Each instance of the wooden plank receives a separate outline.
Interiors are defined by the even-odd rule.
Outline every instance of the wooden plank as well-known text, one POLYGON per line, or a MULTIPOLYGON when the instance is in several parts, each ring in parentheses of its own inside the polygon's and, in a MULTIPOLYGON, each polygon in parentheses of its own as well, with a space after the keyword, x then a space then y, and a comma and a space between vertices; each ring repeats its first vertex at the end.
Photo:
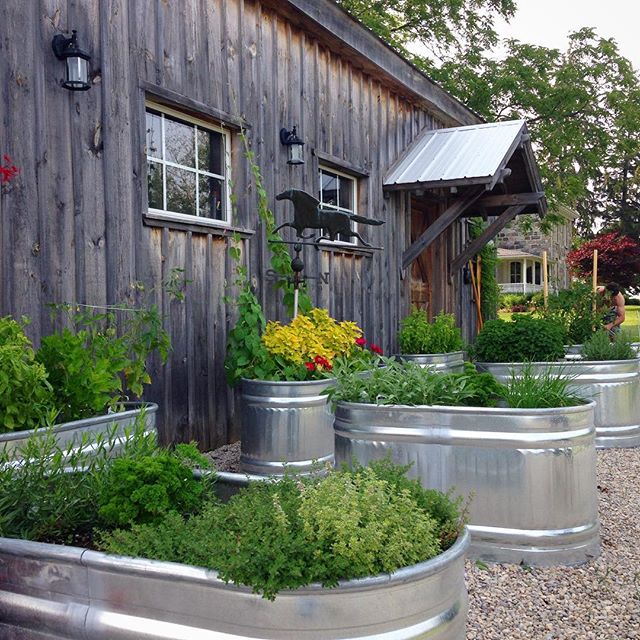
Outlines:
POLYGON ((489 195, 482 198, 477 202, 478 206, 490 207, 534 204, 544 197, 544 191, 536 191, 538 192, 509 194, 489 195))
MULTIPOLYGON (((75 108, 70 111, 72 131, 81 132, 79 136, 71 134, 68 143, 71 149, 72 163, 73 202, 75 223, 75 237, 76 301, 83 303, 101 305, 107 304, 107 266, 105 201, 103 171, 103 137, 102 122, 103 114, 100 84, 97 83, 77 100, 75 108)), ((98 4, 93 4, 80 11, 72 4, 69 8, 69 22, 75 26, 94 55, 101 49, 100 32, 100 14, 98 4)))
POLYGON ((526 205, 515 205, 508 208, 485 229, 480 236, 475 239, 451 262, 449 271, 452 275, 455 273, 474 256, 491 240, 512 220, 524 209, 526 205))
POLYGON ((445 230, 470 206, 478 199, 483 192, 482 188, 471 188, 464 196, 457 200, 431 225, 421 235, 404 253, 402 257, 402 268, 406 269, 418 256, 429 245, 445 230))
MULTIPOLYGON (((44 303, 75 302, 75 242, 68 241, 74 238, 75 228, 73 197, 71 152, 69 142, 71 137, 70 118, 77 99, 79 109, 83 99, 60 87, 58 79, 65 68, 55 56, 46 55, 43 46, 35 49, 34 72, 37 88, 34 94, 39 133, 36 145, 36 154, 41 160, 38 170, 38 209, 41 213, 39 223, 41 267, 40 278, 44 303)), ((66 14, 66 4, 59 0, 40 0, 40 32, 37 36, 37 42, 51 42, 57 30, 45 16, 55 16, 57 12, 66 14)), ((62 325, 62 319, 58 317, 52 322, 49 309, 43 306, 41 310, 42 331, 47 332, 62 325)))

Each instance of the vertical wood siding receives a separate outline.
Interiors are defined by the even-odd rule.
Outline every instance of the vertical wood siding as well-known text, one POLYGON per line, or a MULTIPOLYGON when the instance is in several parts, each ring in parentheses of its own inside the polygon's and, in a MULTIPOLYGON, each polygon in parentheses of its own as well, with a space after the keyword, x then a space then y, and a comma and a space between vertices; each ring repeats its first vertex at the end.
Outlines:
MULTIPOLYGON (((290 204, 272 200, 277 192, 292 187, 318 192, 318 161, 314 149, 361 168, 370 175, 359 182, 360 214, 386 220, 382 227, 364 227, 363 234, 380 252, 304 249, 308 276, 330 272, 330 284, 315 279, 309 286, 314 300, 341 319, 354 319, 387 352, 394 352, 398 319, 409 310, 411 278, 400 272, 401 255, 411 240, 411 201, 406 193, 382 194, 382 179, 389 165, 423 128, 441 126, 430 114, 393 93, 379 78, 366 75, 350 60, 330 51, 311 33, 305 32, 256 0, 5 0, 0 28, 0 153, 9 154, 22 171, 0 197, 0 314, 27 315, 33 320, 29 330, 34 341, 53 329, 46 304, 64 302, 104 305, 134 299, 133 282, 142 281, 163 314, 174 345, 170 360, 164 368, 156 357, 150 365, 154 382, 145 396, 161 404, 161 441, 198 440, 203 448, 216 447, 237 437, 232 394, 223 376, 224 349, 235 312, 222 301, 231 268, 225 236, 144 225, 142 216, 147 205, 144 142, 144 83, 149 83, 245 119, 278 223, 292 216, 290 204), (77 29, 81 44, 91 51, 94 83, 89 92, 72 93, 58 86, 65 66, 53 56, 50 44, 55 33, 77 29), (286 165, 286 151, 279 141, 279 129, 295 125, 305 141, 305 166, 286 165), (170 300, 160 288, 175 266, 184 269, 189 284, 185 302, 170 300)), ((234 224, 257 232, 245 242, 250 269, 269 318, 284 318, 271 285, 263 280, 269 259, 255 205, 255 193, 238 135, 233 136, 233 180, 238 202, 234 224)), ((446 280, 446 264, 462 239, 457 229, 431 249, 441 285, 433 288, 434 309, 456 310, 456 293, 446 280)), ((465 319, 469 301, 460 301, 457 308, 465 319)))

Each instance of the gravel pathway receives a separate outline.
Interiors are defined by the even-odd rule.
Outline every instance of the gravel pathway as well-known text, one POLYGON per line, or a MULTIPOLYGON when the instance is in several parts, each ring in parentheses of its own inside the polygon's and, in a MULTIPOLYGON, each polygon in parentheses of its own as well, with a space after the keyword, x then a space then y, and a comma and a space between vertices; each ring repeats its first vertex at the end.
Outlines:
MULTIPOLYGON (((600 502, 602 553, 598 559, 588 564, 570 568, 526 568, 508 565, 486 565, 467 560, 466 575, 470 606, 466 640, 640 640, 640 448, 598 451, 597 473, 600 502)), ((237 471, 241 444, 235 443, 207 453, 219 470, 237 471)))
POLYGON ((599 450, 597 472, 600 501, 602 555, 592 563, 572 568, 526 568, 504 565, 483 565, 468 561, 466 574, 470 603, 467 640, 617 640, 640 639, 640 453, 638 449, 599 450))

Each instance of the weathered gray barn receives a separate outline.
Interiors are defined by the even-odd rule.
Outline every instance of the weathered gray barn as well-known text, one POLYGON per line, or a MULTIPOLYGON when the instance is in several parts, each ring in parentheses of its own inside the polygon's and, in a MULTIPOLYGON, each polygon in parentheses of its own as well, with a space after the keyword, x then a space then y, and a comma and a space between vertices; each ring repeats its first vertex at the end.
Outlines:
POLYGON ((477 244, 460 257, 467 240, 465 215, 501 216, 483 241, 519 212, 543 212, 545 205, 525 125, 487 130, 477 116, 410 65, 328 0, 4 0, 0 25, 0 155, 8 154, 21 171, 0 195, 0 314, 29 315, 33 339, 52 329, 46 303, 67 302, 100 305, 131 299, 136 280, 157 288, 156 297, 174 342, 171 360, 163 370, 155 364, 148 398, 161 402, 163 441, 197 439, 205 449, 235 439, 232 396, 222 375, 225 345, 234 310, 222 300, 232 265, 226 248, 233 230, 243 237, 252 272, 268 317, 283 317, 266 275, 268 257, 240 132, 244 128, 257 158, 278 222, 292 217, 290 206, 272 198, 290 186, 312 192, 330 206, 387 221, 384 226, 359 229, 380 252, 356 243, 336 243, 306 251, 307 275, 329 273, 328 282, 312 280, 314 301, 339 318, 359 321, 369 338, 393 352, 399 319, 415 302, 455 312, 467 338, 474 332, 470 285, 463 282, 463 267, 477 244), (90 90, 76 92, 60 87, 65 65, 51 51, 54 35, 77 30, 79 45, 91 54, 90 90), (170 301, 159 286, 174 267, 183 267, 190 282, 185 302, 170 301), (279 130, 295 127, 305 143, 303 165, 289 165, 279 130), (429 131, 468 125, 457 140, 428 137, 429 131), (238 199, 231 207, 230 189, 238 199))

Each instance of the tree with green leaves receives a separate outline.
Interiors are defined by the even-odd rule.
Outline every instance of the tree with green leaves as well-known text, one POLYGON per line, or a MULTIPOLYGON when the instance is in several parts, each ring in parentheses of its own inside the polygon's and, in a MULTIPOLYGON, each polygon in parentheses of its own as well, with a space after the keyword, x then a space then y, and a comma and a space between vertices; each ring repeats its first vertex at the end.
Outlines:
POLYGON ((550 205, 563 204, 578 210, 577 226, 582 233, 590 235, 595 221, 601 219, 608 229, 636 235, 640 229, 640 103, 640 81, 630 62, 620 53, 614 40, 600 37, 591 29, 582 29, 571 34, 566 52, 508 39, 504 54, 498 59, 490 51, 498 41, 493 22, 499 16, 509 19, 516 10, 515 0, 384 0, 369 2, 362 0, 339 0, 340 4, 399 52, 428 73, 446 89, 489 121, 525 118, 528 122, 550 205), (419 54, 411 53, 416 44, 421 45, 419 54))

